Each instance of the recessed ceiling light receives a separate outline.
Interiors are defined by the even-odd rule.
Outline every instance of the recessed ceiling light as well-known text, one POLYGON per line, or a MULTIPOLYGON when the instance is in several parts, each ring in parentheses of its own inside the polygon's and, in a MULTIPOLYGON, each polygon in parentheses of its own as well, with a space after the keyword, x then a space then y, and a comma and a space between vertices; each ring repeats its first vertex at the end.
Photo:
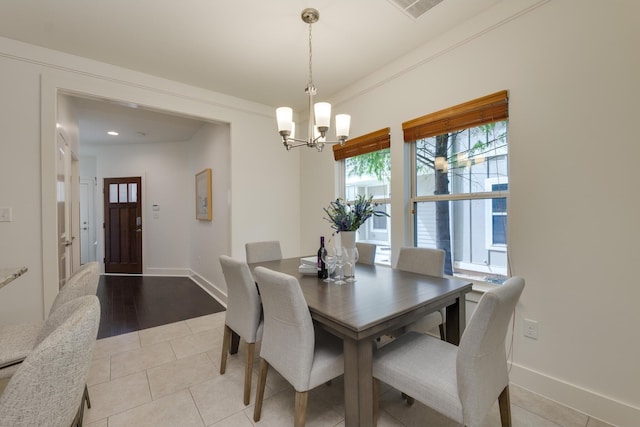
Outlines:
POLYGON ((108 131, 107 133, 112 136, 118 136, 119 134, 118 132, 114 131, 108 131))

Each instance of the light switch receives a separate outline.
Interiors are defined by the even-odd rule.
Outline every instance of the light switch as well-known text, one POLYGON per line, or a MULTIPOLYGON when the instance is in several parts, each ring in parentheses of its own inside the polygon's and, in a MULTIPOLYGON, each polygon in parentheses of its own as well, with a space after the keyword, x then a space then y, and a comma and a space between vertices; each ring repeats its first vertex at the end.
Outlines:
POLYGON ((8 207, 0 207, 0 222, 11 222, 12 220, 12 208, 8 207))

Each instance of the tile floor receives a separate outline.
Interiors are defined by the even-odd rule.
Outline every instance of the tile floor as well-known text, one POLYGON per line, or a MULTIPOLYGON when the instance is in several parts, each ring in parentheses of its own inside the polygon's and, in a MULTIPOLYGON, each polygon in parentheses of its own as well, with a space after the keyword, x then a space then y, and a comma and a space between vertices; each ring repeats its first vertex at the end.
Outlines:
MULTIPOLYGON (((245 407, 242 402, 243 391, 245 346, 241 344, 238 355, 228 358, 226 375, 218 374, 225 312, 221 312, 135 332, 97 340, 88 380, 92 408, 85 411, 84 425, 88 427, 119 427, 123 426, 152 427, 249 427, 253 426, 278 427, 293 425, 294 391, 272 368, 269 373, 261 421, 255 424, 252 419, 255 388, 257 381, 257 360, 253 378, 251 404, 245 407)), ((513 425, 517 427, 605 427, 609 425, 513 385, 511 391, 513 425)), ((446 427, 459 425, 416 402, 411 408, 404 405, 398 391, 385 387, 381 399, 379 427, 441 426, 446 427)), ((308 405, 307 427, 344 427, 342 380, 335 380, 331 386, 324 385, 311 392, 308 405)), ((485 421, 484 426, 500 426, 497 403, 485 421)))

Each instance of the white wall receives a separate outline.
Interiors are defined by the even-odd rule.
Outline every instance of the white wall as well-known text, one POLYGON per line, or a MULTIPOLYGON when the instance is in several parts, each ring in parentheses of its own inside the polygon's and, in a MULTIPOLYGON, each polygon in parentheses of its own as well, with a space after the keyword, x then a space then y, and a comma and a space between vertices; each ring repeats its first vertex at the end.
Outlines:
POLYGON ((29 321, 42 318, 44 304, 42 285, 41 216, 39 127, 39 73, 32 67, 25 68, 22 64, 0 56, 0 69, 3 76, 0 80, 1 105, 0 126, 4 131, 0 140, 0 206, 12 208, 13 222, 0 222, 0 263, 4 266, 26 266, 30 269, 26 274, 0 290, 0 323, 29 321))
MULTIPOLYGON (((192 139, 189 144, 189 163, 190 183, 196 174, 207 168, 212 168, 212 221, 199 221, 195 219, 195 206, 190 211, 189 226, 189 263, 194 274, 194 279, 220 299, 226 302, 226 295, 227 289, 218 259, 221 254, 228 254, 231 243, 231 215, 230 180, 231 172, 229 139, 230 130, 228 125, 220 125, 206 124, 192 139)), ((195 186, 191 185, 188 196, 192 207, 195 196, 195 186)))
MULTIPOLYGON (((230 127, 229 159, 231 199, 228 253, 233 256, 244 258, 245 241, 274 237, 281 239, 285 255, 299 254, 299 154, 283 152, 275 127, 275 116, 273 108, 102 63, 0 38, 0 67, 3 77, 0 81, 3 135, 0 162, 0 206, 13 207, 14 222, 0 224, 0 259, 3 266, 29 266, 29 272, 0 291, 0 324, 41 319, 53 300, 57 286, 55 187, 55 129, 57 114, 57 98, 60 93, 82 94, 109 99, 133 102, 145 107, 196 117, 210 122, 225 123, 230 127)), ((180 264, 189 267, 191 249, 189 245, 180 264)), ((191 188, 191 176, 185 183, 191 188)))
MULTIPOLYGON (((510 148, 509 248, 512 274, 525 276, 527 285, 517 309, 512 378, 513 382, 617 425, 637 425, 640 418, 640 370, 636 367, 640 356, 637 328, 640 324, 640 290, 636 276, 640 236, 636 164, 640 154, 636 121, 640 91, 640 24, 640 3, 631 1, 573 2, 564 0, 505 2, 345 91, 337 101, 340 109, 351 113, 353 137, 390 125, 392 160, 392 241, 395 254, 400 246, 409 243, 406 227, 408 222, 405 150, 401 127, 402 122, 503 89, 509 90, 510 148), (522 337, 522 318, 539 321, 539 340, 522 337), (521 10, 527 4, 540 7, 521 10)), ((303 205, 321 205, 304 217, 303 228, 317 230, 324 226, 320 208, 331 200, 333 183, 320 183, 318 176, 332 177, 333 165, 317 154, 302 158, 302 183, 309 191, 302 195, 303 205)))

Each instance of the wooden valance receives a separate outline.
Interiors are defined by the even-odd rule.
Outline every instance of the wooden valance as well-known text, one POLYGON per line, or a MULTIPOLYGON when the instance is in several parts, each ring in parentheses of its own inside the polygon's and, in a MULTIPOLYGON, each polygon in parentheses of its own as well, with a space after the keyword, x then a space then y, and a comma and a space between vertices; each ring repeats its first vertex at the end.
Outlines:
POLYGON ((508 119, 508 94, 505 90, 470 101, 402 123, 405 143, 465 129, 508 119))
POLYGON ((344 146, 337 145, 333 145, 334 157, 336 161, 384 149, 390 147, 390 128, 388 127, 371 133, 347 140, 344 146))

